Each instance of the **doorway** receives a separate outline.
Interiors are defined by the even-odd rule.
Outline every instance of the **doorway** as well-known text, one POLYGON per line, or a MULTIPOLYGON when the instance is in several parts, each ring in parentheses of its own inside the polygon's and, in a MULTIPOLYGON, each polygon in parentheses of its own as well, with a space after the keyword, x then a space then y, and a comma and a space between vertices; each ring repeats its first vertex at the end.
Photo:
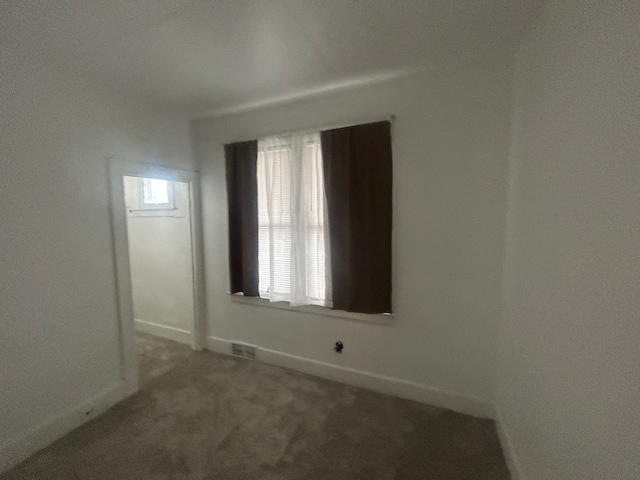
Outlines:
POLYGON ((112 220, 115 255, 115 264, 120 321, 121 375, 128 395, 137 391, 140 383, 160 374, 191 349, 201 350, 204 345, 202 326, 204 310, 200 203, 198 173, 148 165, 110 162, 110 171, 112 220))

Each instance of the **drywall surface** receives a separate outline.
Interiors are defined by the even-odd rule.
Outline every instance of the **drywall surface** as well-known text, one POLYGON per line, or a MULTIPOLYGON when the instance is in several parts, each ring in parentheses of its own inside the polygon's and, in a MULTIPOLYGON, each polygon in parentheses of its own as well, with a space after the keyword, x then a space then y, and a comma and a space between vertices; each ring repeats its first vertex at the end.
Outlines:
POLYGON ((0 349, 0 452, 5 447, 92 400, 118 383, 120 378, 117 307, 107 184, 107 158, 191 167, 191 158, 188 121, 127 101, 98 94, 74 78, 29 63, 28 57, 18 55, 11 59, 3 50, 0 89, 0 203, 4 206, 0 211, 0 349))
POLYGON ((505 306, 497 365, 497 401, 502 420, 518 459, 523 479, 605 479, 628 480, 640 478, 640 160, 640 2, 573 1, 548 2, 539 23, 518 54, 515 74, 513 143, 511 157, 510 202, 505 273, 505 306))
POLYGON ((173 193, 173 206, 169 210, 145 209, 141 202, 141 178, 125 177, 124 185, 127 210, 127 228, 135 320, 161 327, 169 327, 188 332, 192 330, 194 319, 194 308, 190 221, 189 212, 189 184, 184 182, 170 182, 173 193))
POLYGON ((506 67, 479 64, 438 66, 405 79, 256 111, 193 121, 193 137, 202 180, 209 336, 247 342, 273 351, 414 383, 488 403, 493 393, 493 352, 499 312, 506 198, 509 115, 509 75, 506 67), (383 322, 361 321, 273 309, 233 302, 228 293, 227 209, 223 144, 286 132, 362 123, 389 118, 391 114, 397 115, 392 127, 394 163, 393 303, 395 316, 383 322), (345 350, 340 356, 331 350, 337 340, 344 342, 345 350))

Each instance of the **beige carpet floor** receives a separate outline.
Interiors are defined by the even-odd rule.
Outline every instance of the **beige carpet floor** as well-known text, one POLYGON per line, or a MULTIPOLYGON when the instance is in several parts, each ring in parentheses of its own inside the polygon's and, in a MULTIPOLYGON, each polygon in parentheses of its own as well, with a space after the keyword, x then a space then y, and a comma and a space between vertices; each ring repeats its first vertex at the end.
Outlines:
POLYGON ((144 335, 138 341, 142 390, 99 417, 72 432, 0 477, 4 480, 85 479, 105 480, 260 479, 324 479, 507 480, 509 476, 493 422, 415 403, 248 360, 206 352, 193 352, 186 346, 144 335))

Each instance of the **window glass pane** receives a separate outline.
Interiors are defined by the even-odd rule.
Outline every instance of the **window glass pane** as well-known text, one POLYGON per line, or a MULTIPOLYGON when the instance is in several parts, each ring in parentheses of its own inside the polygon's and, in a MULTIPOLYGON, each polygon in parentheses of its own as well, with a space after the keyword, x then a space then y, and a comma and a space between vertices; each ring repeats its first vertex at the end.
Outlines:
POLYGON ((169 182, 166 180, 143 178, 143 203, 149 205, 169 204, 169 182))
MULTIPOLYGON (((259 244, 259 291, 262 297, 286 301, 292 299, 292 275, 297 278, 298 286, 302 280, 304 294, 308 303, 325 305, 325 268, 324 187, 322 171, 322 159, 319 135, 300 138, 271 138, 259 142, 257 164, 259 244), (292 271, 292 253, 294 249, 298 252, 304 252, 301 264, 297 265, 295 275, 292 271), (298 142, 294 148, 291 142, 298 142)), ((301 301, 299 290, 296 301, 301 301)))

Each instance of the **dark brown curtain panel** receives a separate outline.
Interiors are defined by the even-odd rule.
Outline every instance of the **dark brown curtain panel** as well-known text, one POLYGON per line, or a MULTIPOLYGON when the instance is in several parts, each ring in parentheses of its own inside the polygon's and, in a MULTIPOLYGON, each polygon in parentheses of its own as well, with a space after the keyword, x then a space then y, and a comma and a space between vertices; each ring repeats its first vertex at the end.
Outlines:
POLYGON ((246 296, 259 296, 258 287, 259 270, 258 265, 257 170, 257 141, 250 141, 225 145, 226 174, 229 217, 229 254, 230 276, 230 293, 242 292, 246 296))
POLYGON ((325 188, 327 199, 331 257, 333 308, 353 312, 372 313, 391 313, 392 161, 390 122, 384 121, 321 132, 325 188))

